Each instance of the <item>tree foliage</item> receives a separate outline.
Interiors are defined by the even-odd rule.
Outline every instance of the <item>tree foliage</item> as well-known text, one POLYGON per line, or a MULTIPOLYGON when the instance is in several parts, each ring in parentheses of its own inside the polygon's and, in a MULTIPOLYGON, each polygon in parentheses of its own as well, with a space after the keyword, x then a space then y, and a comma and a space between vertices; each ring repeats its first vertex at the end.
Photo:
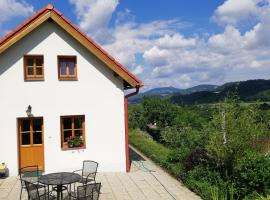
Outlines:
POLYGON ((224 103, 218 105, 218 111, 213 115, 213 119, 207 126, 205 130, 209 136, 209 143, 206 147, 209 153, 213 155, 219 162, 222 167, 227 170, 226 173, 232 174, 237 161, 243 157, 247 151, 255 150, 256 145, 257 141, 259 141, 261 137, 265 137, 268 133, 268 129, 266 125, 263 121, 255 105, 244 106, 238 103, 236 99, 226 99, 224 103))

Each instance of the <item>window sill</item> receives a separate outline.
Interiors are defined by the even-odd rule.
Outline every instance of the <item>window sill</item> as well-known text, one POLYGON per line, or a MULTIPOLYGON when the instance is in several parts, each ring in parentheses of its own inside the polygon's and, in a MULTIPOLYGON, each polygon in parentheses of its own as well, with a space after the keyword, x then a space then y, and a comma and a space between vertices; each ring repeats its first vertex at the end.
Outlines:
POLYGON ((42 78, 25 78, 25 81, 44 81, 46 79, 42 78))
POLYGON ((59 77, 59 81, 78 81, 78 78, 76 77, 59 77))
POLYGON ((63 151, 74 150, 86 149, 86 146, 81 146, 83 147, 61 147, 62 152, 63 151))

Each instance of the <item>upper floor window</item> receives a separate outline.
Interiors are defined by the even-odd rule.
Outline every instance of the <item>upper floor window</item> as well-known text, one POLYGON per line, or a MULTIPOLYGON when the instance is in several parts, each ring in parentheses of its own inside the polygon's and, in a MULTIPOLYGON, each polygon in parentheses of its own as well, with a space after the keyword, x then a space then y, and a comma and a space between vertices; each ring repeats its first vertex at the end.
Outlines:
POLYGON ((44 59, 42 55, 27 55, 25 56, 24 57, 24 76, 25 80, 44 80, 44 59))
POLYGON ((77 80, 77 60, 76 56, 58 56, 58 74, 59 80, 77 80))

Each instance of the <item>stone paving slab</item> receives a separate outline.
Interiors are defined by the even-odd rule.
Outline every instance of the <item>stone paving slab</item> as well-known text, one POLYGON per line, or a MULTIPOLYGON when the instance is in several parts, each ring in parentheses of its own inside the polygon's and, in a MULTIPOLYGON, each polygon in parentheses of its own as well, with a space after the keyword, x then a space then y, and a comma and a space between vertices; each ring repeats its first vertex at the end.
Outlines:
MULTIPOLYGON (((96 178, 98 182, 101 182, 102 184, 100 200, 198 200, 202 199, 186 188, 183 184, 172 177, 136 150, 133 148, 131 148, 132 152, 131 154, 137 154, 136 159, 132 159, 131 172, 129 173, 98 173, 96 178)), ((20 182, 18 177, 10 177, 6 179, 0 179, 0 200, 19 200, 20 194, 20 182)), ((25 191, 23 191, 22 199, 25 200, 27 199, 27 195, 25 191)))

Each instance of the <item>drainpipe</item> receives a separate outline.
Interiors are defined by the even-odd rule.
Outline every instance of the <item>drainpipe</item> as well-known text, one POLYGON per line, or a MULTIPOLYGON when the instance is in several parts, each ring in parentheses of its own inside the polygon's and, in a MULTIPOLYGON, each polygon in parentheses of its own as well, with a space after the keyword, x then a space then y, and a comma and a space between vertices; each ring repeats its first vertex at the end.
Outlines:
POLYGON ((125 145, 126 159, 126 172, 129 172, 130 171, 130 167, 129 152, 129 141, 128 137, 129 133, 128 126, 128 98, 137 94, 138 94, 139 90, 141 86, 142 85, 137 85, 136 87, 136 91, 132 93, 128 94, 124 96, 124 106, 125 122, 125 139, 126 147, 125 145))

